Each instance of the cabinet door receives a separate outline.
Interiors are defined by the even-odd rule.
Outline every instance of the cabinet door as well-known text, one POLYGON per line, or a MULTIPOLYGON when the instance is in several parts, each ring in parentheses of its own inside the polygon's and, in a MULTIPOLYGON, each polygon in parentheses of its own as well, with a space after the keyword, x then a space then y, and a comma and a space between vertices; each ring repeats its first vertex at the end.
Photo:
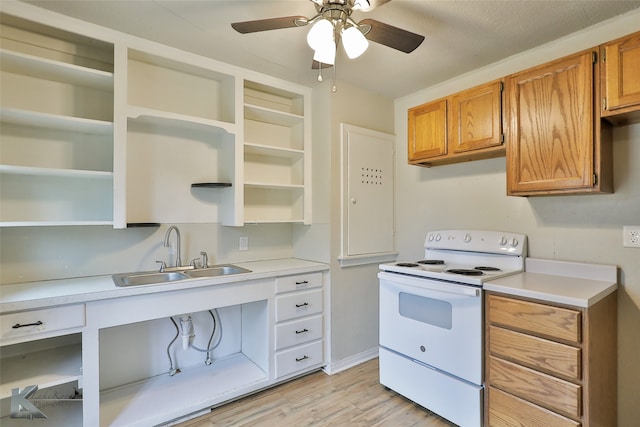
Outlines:
POLYGON ((454 154, 502 145, 502 81, 495 81, 454 95, 451 99, 451 114, 449 136, 449 144, 454 154))
POLYGON ((440 100, 412 108, 408 112, 408 157, 409 163, 414 163, 422 160, 445 155, 447 154, 447 102, 445 98, 440 100))
POLYGON ((640 31, 624 38, 605 44, 603 48, 603 52, 605 56, 604 67, 605 78, 603 80, 604 85, 603 90, 605 98, 603 105, 604 110, 603 115, 611 114, 615 114, 617 110, 627 107, 636 106, 640 110, 640 31))
POLYGON ((590 50, 506 77, 509 136, 507 142, 507 173, 508 195, 542 194, 579 189, 592 189, 594 177, 594 54, 590 50))

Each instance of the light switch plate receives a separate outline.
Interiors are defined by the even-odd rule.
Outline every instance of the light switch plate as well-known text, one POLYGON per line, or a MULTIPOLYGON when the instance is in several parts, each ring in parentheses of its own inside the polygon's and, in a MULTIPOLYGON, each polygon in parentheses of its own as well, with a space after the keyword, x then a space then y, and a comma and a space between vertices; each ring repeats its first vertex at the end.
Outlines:
POLYGON ((242 251, 247 251, 248 249, 248 236, 240 236, 239 239, 239 250, 242 251))

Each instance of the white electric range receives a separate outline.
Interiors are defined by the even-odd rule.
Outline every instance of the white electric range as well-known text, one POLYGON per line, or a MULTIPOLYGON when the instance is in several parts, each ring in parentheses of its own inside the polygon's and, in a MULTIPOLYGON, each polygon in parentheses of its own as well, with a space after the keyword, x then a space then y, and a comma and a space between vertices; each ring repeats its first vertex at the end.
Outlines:
POLYGON ((421 260, 381 264, 378 276, 380 284, 380 383, 460 426, 482 426, 483 380, 483 303, 482 284, 486 281, 522 272, 526 255, 527 237, 522 234, 496 231, 474 230, 442 230, 429 232, 425 239, 425 257, 421 260))

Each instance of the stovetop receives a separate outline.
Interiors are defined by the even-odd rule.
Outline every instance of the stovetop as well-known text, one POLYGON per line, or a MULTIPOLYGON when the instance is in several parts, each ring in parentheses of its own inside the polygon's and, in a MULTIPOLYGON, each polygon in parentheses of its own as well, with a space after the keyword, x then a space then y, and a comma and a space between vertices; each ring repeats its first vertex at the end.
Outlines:
POLYGON ((518 273, 524 270, 524 259, 526 255, 526 235, 494 231, 472 230, 442 230, 428 233, 425 239, 425 254, 424 259, 402 261, 380 265, 380 270, 387 272, 434 279, 476 286, 481 286, 486 281, 518 273))

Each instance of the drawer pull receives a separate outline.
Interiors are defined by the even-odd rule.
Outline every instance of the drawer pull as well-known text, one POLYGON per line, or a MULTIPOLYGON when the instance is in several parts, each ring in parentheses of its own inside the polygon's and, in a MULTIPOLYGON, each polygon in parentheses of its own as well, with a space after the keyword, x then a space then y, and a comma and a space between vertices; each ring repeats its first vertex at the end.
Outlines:
POLYGON ((310 305, 306 302, 302 304, 295 304, 296 308, 299 308, 310 305))
POLYGON ((309 332, 309 330, 305 328, 305 329, 299 331, 297 330, 294 332, 297 334, 306 333, 304 332, 309 332))
POLYGON ((305 280, 303 281, 296 281, 295 284, 297 285, 308 284, 309 282, 305 280))
POLYGON ((43 322, 41 321, 37 321, 37 322, 26 324, 22 324, 18 323, 12 326, 13 329, 16 329, 24 327, 34 326, 38 326, 43 324, 43 322))
POLYGON ((310 358, 309 357, 309 356, 306 355, 301 358, 297 358, 295 359, 297 363, 298 362, 305 360, 310 358))

